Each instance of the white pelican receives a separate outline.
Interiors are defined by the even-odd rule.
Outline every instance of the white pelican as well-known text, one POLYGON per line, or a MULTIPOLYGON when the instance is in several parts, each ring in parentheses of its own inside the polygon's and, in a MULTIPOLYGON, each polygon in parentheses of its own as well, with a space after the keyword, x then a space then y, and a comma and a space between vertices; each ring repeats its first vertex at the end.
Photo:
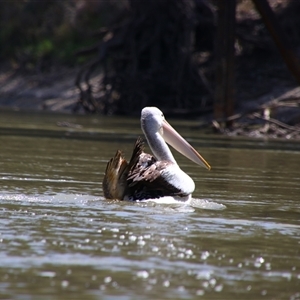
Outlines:
POLYGON ((212 168, 199 153, 184 139, 179 134, 165 119, 163 114, 157 107, 145 107, 141 113, 141 127, 154 156, 143 152, 143 141, 138 137, 134 147, 132 156, 128 164, 120 150, 117 151, 115 156, 108 162, 103 181, 103 188, 104 196, 108 199, 131 200, 142 200, 170 196, 177 200, 185 201, 190 199, 191 195, 195 188, 195 184, 191 177, 181 170, 174 158, 166 142, 179 152, 197 164, 208 169, 212 168))

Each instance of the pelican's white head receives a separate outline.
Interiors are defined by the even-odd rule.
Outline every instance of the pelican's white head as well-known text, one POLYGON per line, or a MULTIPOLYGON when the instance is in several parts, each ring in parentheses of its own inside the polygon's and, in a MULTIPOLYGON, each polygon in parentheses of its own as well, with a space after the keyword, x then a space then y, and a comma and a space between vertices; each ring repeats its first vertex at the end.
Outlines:
POLYGON ((142 109, 141 114, 141 126, 143 131, 146 136, 145 131, 150 132, 148 131, 155 132, 160 132, 163 125, 163 121, 165 120, 164 116, 161 110, 160 110, 156 107, 146 107, 142 109))
POLYGON ((171 152, 165 142, 166 142, 179 152, 197 164, 209 169, 212 167, 208 164, 205 160, 175 129, 166 121, 162 111, 155 107, 146 107, 142 109, 141 116, 141 127, 145 135, 149 145, 153 153, 158 159, 165 160, 169 160, 175 163, 176 162, 171 152))

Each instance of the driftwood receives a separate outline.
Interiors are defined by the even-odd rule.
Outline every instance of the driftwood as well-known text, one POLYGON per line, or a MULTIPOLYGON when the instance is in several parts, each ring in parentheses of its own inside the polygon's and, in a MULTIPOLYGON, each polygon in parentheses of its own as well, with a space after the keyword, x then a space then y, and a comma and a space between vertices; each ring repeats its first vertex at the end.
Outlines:
POLYGON ((212 120, 212 126, 215 131, 226 135, 235 136, 266 137, 276 138, 295 139, 300 139, 300 97, 293 97, 295 98, 279 99, 273 100, 266 103, 253 110, 233 115, 225 120, 212 120), (276 112, 281 108, 288 108, 292 118, 287 119, 288 124, 278 119, 276 112), (220 123, 234 120, 234 125, 230 128, 224 129, 220 123))

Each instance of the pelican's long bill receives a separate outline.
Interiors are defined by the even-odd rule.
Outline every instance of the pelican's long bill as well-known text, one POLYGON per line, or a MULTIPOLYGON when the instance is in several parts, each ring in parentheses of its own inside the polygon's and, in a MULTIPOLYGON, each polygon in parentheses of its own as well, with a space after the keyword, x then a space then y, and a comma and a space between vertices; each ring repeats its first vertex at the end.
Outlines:
POLYGON ((189 159, 197 164, 206 168, 210 171, 211 167, 201 155, 182 137, 165 119, 162 127, 163 131, 161 133, 164 140, 176 150, 180 153, 185 156, 189 159))

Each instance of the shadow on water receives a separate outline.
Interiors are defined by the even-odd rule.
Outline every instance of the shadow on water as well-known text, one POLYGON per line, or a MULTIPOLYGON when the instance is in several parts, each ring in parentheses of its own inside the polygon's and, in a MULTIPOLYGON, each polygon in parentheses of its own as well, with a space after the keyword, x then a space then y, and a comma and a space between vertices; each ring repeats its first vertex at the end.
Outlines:
POLYGON ((300 273, 300 250, 299 198, 300 192, 299 143, 240 139, 235 140, 205 135, 190 129, 194 122, 170 121, 199 151, 212 165, 212 171, 206 171, 176 154, 176 159, 182 168, 194 178, 197 187, 190 204, 163 204, 152 202, 141 202, 137 203, 103 200, 101 182, 106 163, 118 148, 122 148, 126 156, 130 155, 134 139, 141 134, 138 120, 89 116, 76 116, 45 114, 41 115, 7 112, 0 117, 0 138, 1 150, 0 173, 1 182, 0 199, 1 203, 0 234, 0 297, 14 299, 172 299, 192 299, 200 297, 207 299, 299 299, 300 273))

